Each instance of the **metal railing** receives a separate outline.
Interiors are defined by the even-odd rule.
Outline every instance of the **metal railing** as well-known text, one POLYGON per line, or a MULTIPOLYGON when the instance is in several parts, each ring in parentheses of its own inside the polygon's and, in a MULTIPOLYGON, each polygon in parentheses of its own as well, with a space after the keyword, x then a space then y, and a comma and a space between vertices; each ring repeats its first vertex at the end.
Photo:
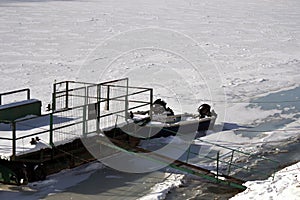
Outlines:
MULTIPOLYGON (((97 84, 69 81, 54 83, 53 90, 52 112, 44 115, 31 117, 13 121, 0 121, 0 123, 10 124, 10 130, 6 130, 12 134, 7 137, 0 137, 0 140, 6 140, 11 142, 11 158, 14 159, 18 154, 17 150, 20 145, 24 146, 24 141, 29 144, 31 137, 38 137, 51 147, 55 145, 60 135, 68 135, 68 138, 77 138, 82 136, 86 136, 91 133, 100 133, 102 128, 106 128, 101 125, 101 121, 103 121, 107 118, 112 117, 115 119, 117 115, 121 115, 126 119, 128 115, 128 111, 140 108, 147 107, 150 111, 151 109, 153 98, 153 90, 150 88, 134 87, 128 86, 128 79, 120 79, 116 80, 97 84), (89 113, 88 106, 94 104, 97 108, 95 118, 88 118, 89 113), (114 108, 115 102, 121 102, 123 107, 118 108, 114 108), (104 103, 106 104, 105 111, 100 110, 100 104, 104 103), (112 91, 120 90, 120 89, 124 92, 112 94, 112 91), (36 121, 40 121, 40 120, 44 121, 42 125, 37 125, 36 121), (18 127, 27 127, 28 131, 24 131, 18 127), (142 100, 140 94, 141 94, 147 99, 142 100), (105 91, 105 95, 101 94, 101 90, 105 91), (126 83, 119 85, 120 81, 126 83)), ((25 89, 23 90, 13 91, 16 92, 30 91, 25 89)), ((14 92, 9 92, 7 93, 2 93, 2 95, 10 94, 14 92)), ((115 120, 113 120, 113 127, 115 124, 115 120)), ((28 92, 28 98, 30 98, 30 94, 28 92)))
POLYGON ((2 97, 5 96, 9 95, 14 94, 25 92, 26 92, 27 98, 28 101, 30 98, 30 89, 26 88, 25 89, 21 89, 8 92, 2 93, 0 93, 0 105, 2 105, 2 97))

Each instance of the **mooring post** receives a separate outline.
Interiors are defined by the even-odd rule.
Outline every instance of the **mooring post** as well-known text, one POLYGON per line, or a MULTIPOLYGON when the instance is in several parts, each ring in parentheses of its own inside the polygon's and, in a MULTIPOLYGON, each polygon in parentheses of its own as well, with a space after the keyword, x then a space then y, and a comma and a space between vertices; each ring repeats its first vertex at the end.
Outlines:
POLYGON ((15 160, 16 152, 16 122, 12 121, 11 123, 12 129, 12 160, 15 160))

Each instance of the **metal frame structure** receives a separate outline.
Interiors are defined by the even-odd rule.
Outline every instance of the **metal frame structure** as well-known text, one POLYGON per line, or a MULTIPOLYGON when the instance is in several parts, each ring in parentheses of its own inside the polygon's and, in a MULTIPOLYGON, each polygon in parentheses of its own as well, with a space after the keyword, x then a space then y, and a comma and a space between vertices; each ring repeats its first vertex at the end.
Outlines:
POLYGON ((27 100, 31 99, 30 98, 30 90, 29 88, 25 88, 25 89, 16 90, 8 92, 2 93, 0 95, 0 105, 2 105, 2 97, 5 96, 13 94, 21 93, 22 92, 26 92, 27 94, 27 100))
MULTIPOLYGON (((51 112, 44 115, 11 121, 0 121, 0 123, 11 123, 12 135, 10 138, 0 137, 0 140, 7 140, 12 141, 12 155, 10 158, 13 162, 17 156, 17 141, 30 138, 34 136, 40 136, 44 134, 48 136, 49 145, 56 146, 56 136, 61 134, 72 135, 71 130, 75 131, 74 139, 80 137, 86 137, 90 134, 100 134, 104 128, 115 128, 117 123, 126 123, 130 111, 147 107, 150 117, 153 104, 153 88, 135 87, 129 86, 128 78, 124 78, 97 84, 71 81, 66 81, 54 83, 53 87, 51 112), (49 119, 48 128, 35 127, 34 125, 30 125, 33 130, 28 134, 18 135, 18 125, 23 125, 30 122, 30 120, 40 119, 42 116, 49 119), (110 120, 112 123, 101 123, 110 120)), ((217 153, 216 157, 204 157, 216 162, 216 175, 212 174, 205 169, 195 168, 191 162, 191 155, 200 157, 200 155, 189 148, 186 154, 186 161, 180 161, 178 160, 169 166, 176 169, 200 176, 218 183, 224 183, 241 189, 245 189, 241 184, 241 182, 233 183, 230 181, 222 181, 221 177, 225 177, 220 173, 219 164, 223 163, 227 165, 226 177, 229 176, 233 167, 248 171, 248 168, 233 163, 233 155, 242 154, 249 157, 253 155, 210 142, 199 140, 205 144, 214 145, 231 151, 224 156, 217 153)), ((162 156, 157 154, 158 158, 152 158, 160 162, 167 158, 160 160, 162 156)), ((21 92, 27 91, 28 98, 30 98, 30 93, 27 89, 16 91, 21 92)), ((0 94, 0 104, 1 102, 1 95, 8 95, 14 92, 9 92, 0 94)), ((261 156, 260 159, 267 160, 272 162, 276 162, 261 156)), ((44 158, 42 159, 29 162, 38 162, 42 163, 44 158)), ((121 148, 117 150, 125 151, 131 152, 121 148)), ((136 149, 139 151, 146 151, 142 149, 136 149)))
MULTIPOLYGON (((16 156, 17 142, 24 139, 29 139, 35 136, 40 136, 44 134, 48 135, 49 140, 48 144, 55 147, 55 136, 62 133, 68 134, 69 130, 79 125, 82 127, 82 134, 76 134, 74 138, 83 137, 93 133, 100 134, 104 127, 100 125, 101 121, 111 116, 114 116, 113 125, 118 121, 117 116, 123 116, 123 122, 127 120, 128 112, 139 108, 148 107, 147 109, 151 110, 153 99, 153 88, 133 87, 128 85, 128 78, 125 78, 97 84, 71 81, 66 81, 54 83, 52 97, 52 107, 50 113, 23 119, 19 119, 12 121, 0 121, 0 123, 7 123, 11 124, 12 137, 0 137, 0 140, 8 140, 12 141, 12 153, 11 158, 13 161, 16 156), (29 134, 18 136, 18 125, 26 126, 30 120, 36 120, 43 117, 49 119, 48 128, 41 128, 34 125, 30 125, 32 129, 41 129, 39 130, 34 130, 29 134), (96 115, 93 119, 88 117, 88 107, 92 105, 96 105, 96 115), (122 88, 126 94, 112 96, 111 92, 114 88, 122 88), (124 108, 117 110, 113 110, 113 104, 117 102, 123 102, 124 108), (100 111, 100 104, 106 103, 106 108, 109 112, 105 113, 100 111), (146 97, 146 100, 137 100, 133 98, 140 94, 146 97), (96 128, 94 131, 89 131, 89 127, 92 122, 96 128), (61 122, 55 118, 70 119, 68 122, 61 122), (75 93, 78 91, 83 91, 84 95, 79 95, 75 93), (81 116, 72 116, 76 111, 81 116), (101 90, 105 91, 105 96, 101 95, 101 90), (79 103, 74 101, 74 99, 79 99, 79 103), (124 85, 120 84, 120 82, 126 83, 124 85), (94 88, 94 93, 90 92, 94 88)), ((15 93, 27 91, 28 93, 28 98, 30 98, 30 89, 24 89, 11 92, 3 93, 0 95, 7 95, 15 93)))

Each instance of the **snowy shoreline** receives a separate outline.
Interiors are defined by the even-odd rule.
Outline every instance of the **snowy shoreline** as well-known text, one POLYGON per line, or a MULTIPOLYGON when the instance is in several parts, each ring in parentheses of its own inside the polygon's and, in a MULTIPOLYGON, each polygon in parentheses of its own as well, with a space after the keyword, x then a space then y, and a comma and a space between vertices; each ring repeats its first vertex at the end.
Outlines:
MULTIPOLYGON (((237 194, 229 199, 234 200, 257 199, 259 200, 268 199, 280 200, 286 198, 290 200, 295 200, 299 199, 300 195, 300 162, 292 165, 284 168, 274 173, 275 175, 270 177, 266 180, 252 181, 247 182, 244 184, 247 188, 245 191, 237 194)), ((171 190, 182 185, 184 181, 184 176, 173 174, 172 176, 162 183, 157 184, 152 188, 150 193, 139 200, 144 200, 165 199, 169 192, 171 190)))
POLYGON ((276 200, 285 199, 294 200, 299 199, 300 195, 300 162, 295 164, 287 167, 275 173, 275 177, 271 177, 266 180, 254 181, 250 181, 246 183, 247 189, 243 192, 238 194, 230 199, 233 200, 256 199, 272 199, 276 200))

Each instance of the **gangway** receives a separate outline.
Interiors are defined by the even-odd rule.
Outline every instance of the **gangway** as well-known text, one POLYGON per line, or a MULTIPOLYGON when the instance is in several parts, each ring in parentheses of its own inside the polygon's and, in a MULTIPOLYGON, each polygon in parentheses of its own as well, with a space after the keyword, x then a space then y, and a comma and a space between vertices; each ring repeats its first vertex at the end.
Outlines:
POLYGON ((177 170, 193 175, 204 178, 214 183, 226 185, 240 190, 244 190, 247 188, 242 184, 246 182, 245 181, 231 176, 222 174, 218 174, 218 169, 216 173, 207 169, 185 162, 179 160, 175 160, 167 156, 156 153, 140 147, 133 147, 122 142, 120 140, 110 139, 115 145, 112 144, 103 140, 97 140, 98 143, 119 151, 127 153, 138 157, 142 157, 148 160, 162 164, 172 163, 168 165, 168 166, 177 170), (148 153, 147 156, 140 153, 148 153))
MULTIPOLYGON (((262 172, 255 169, 251 169, 251 167, 247 165, 243 165, 235 163, 234 158, 248 157, 249 158, 254 156, 258 159, 268 162, 272 162, 275 166, 279 166, 280 162, 263 156, 257 155, 256 156, 250 153, 246 152, 219 144, 216 142, 207 141, 199 138, 197 140, 202 143, 206 145, 214 146, 227 152, 221 156, 219 150, 216 154, 216 158, 208 155, 200 155, 199 153, 191 151, 191 146, 186 150, 182 149, 177 145, 171 146, 173 145, 168 144, 168 147, 178 150, 186 151, 186 159, 184 160, 174 159, 168 156, 160 154, 138 146, 133 146, 129 143, 127 144, 119 140, 108 138, 113 143, 107 142, 104 140, 97 140, 97 142, 101 144, 116 150, 130 154, 138 157, 142 157, 145 159, 160 163, 180 171, 200 177, 204 178, 214 183, 226 185, 241 190, 245 190, 246 186, 243 185, 247 180, 243 178, 238 178, 236 174, 234 175, 230 175, 234 168, 243 171, 256 173, 261 176, 266 176, 266 174, 262 172), (193 155, 199 158, 204 158, 210 160, 210 162, 216 162, 216 170, 209 170, 195 164, 196 163, 189 162, 191 155, 193 155), (227 165, 226 171, 220 169, 222 164, 227 165)), ((166 145, 155 140, 154 144, 166 145)), ((183 134, 179 132, 176 132, 177 136, 183 136, 183 134)), ((170 129, 165 131, 171 131, 170 129)), ((147 140, 150 142, 152 140, 147 140)))

